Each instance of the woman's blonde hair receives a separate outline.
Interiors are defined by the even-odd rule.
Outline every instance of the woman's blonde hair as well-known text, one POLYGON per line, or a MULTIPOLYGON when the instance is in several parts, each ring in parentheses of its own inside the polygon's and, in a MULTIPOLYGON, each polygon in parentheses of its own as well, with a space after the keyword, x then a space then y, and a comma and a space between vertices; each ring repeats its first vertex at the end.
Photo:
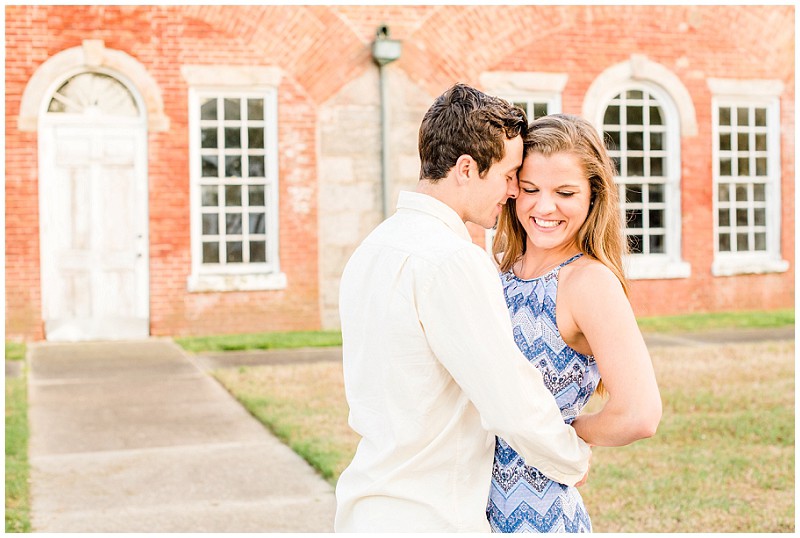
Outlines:
MULTIPOLYGON (((586 219, 577 233, 577 244, 582 252, 606 265, 617 276, 627 296, 628 286, 621 260, 628 250, 619 209, 618 191, 614 181, 614 166, 597 131, 587 120, 575 115, 555 114, 541 117, 531 123, 524 141, 524 157, 536 152, 548 156, 558 153, 570 153, 579 159, 590 185, 590 208, 586 219)), ((505 205, 498 221, 497 231, 492 251, 499 260, 500 269, 506 273, 525 252, 527 233, 517 217, 515 199, 509 199, 505 205)))

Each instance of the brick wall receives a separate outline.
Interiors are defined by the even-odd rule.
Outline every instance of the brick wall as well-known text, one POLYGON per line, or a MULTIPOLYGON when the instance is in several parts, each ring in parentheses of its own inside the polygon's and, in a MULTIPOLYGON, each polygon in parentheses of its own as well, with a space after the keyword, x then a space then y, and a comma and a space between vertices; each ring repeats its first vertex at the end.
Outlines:
MULTIPOLYGON (((389 66, 393 152, 391 197, 416 182, 416 127, 431 99, 457 80, 478 85, 485 71, 535 71, 569 73, 561 104, 565 112, 580 113, 586 91, 602 71, 639 53, 669 69, 689 91, 696 113, 698 134, 682 138, 682 252, 692 271, 689 279, 634 281, 632 295, 637 315, 790 307, 794 299, 794 6, 404 6, 10 6, 6 7, 6 326, 8 339, 43 339, 39 274, 37 133, 17 130, 21 95, 35 70, 55 54, 90 39, 103 39, 106 48, 123 51, 137 60, 159 86, 170 128, 149 134, 150 294, 151 334, 170 335, 336 327, 337 274, 350 252, 379 217, 379 163, 377 71, 368 50, 378 24, 389 23, 393 38, 403 40, 403 57, 389 66), (187 86, 179 68, 186 65, 278 66, 284 74, 279 91, 280 261, 289 283, 285 291, 189 293, 190 238, 187 86), (712 277, 711 98, 707 78, 777 79, 785 83, 781 103, 782 179, 782 258, 790 262, 789 272, 764 275, 712 277), (373 190, 356 216, 344 185, 350 180, 373 190), (363 121, 349 114, 354 105, 364 111, 363 121), (343 171, 330 170, 346 162, 343 171)), ((482 231, 473 229, 475 240, 482 243, 482 231)))

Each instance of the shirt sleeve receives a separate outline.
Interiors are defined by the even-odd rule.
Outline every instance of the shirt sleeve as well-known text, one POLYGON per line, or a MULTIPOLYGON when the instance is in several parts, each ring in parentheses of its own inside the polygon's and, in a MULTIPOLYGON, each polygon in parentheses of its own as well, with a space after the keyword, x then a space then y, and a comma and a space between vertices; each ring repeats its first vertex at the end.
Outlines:
POLYGON ((522 354, 514 341, 510 317, 502 295, 500 279, 488 256, 478 247, 461 249, 436 268, 417 293, 417 310, 430 348, 477 409, 484 427, 490 432, 501 437, 524 458, 526 462, 557 482, 573 486, 587 473, 590 449, 564 421, 554 397, 544 385, 541 374, 522 354))

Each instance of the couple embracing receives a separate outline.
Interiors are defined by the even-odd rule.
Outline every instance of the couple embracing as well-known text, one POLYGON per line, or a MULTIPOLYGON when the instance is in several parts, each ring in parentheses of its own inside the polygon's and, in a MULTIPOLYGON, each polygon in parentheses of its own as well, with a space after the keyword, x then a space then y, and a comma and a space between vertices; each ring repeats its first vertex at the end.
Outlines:
POLYGON ((401 192, 396 213, 378 226, 355 251, 342 274, 340 293, 344 376, 350 426, 362 437, 354 457, 337 482, 336 532, 590 532, 591 522, 577 488, 587 479, 592 446, 621 446, 653 435, 661 416, 661 401, 649 355, 630 306, 622 263, 626 245, 619 212, 613 165, 596 130, 583 118, 566 115, 544 116, 529 124, 520 108, 459 83, 437 98, 422 120, 419 137, 421 172, 415 192, 401 192), (493 258, 472 242, 465 222, 497 228, 493 258), (591 415, 580 412, 595 390, 604 395, 604 407, 591 415))

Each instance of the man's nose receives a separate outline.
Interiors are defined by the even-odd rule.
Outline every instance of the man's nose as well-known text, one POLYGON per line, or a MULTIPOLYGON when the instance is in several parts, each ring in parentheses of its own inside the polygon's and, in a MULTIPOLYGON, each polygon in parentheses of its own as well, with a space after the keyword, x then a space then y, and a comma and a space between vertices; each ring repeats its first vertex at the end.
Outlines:
POLYGON ((509 180, 508 185, 507 194, 509 198, 516 199, 519 193, 519 184, 517 179, 514 179, 510 181, 509 180))

